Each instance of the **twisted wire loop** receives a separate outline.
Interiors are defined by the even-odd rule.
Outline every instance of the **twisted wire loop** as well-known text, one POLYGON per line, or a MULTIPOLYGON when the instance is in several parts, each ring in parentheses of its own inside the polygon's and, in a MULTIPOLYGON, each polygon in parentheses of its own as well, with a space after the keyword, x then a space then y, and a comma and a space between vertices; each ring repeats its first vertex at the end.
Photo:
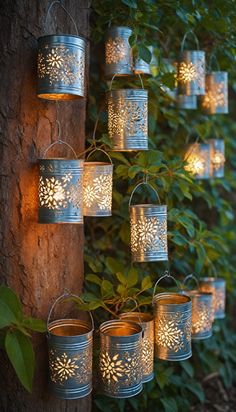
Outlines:
POLYGON ((199 42, 197 37, 193 31, 192 30, 188 30, 185 34, 181 43, 181 52, 185 51, 184 50, 185 43, 187 38, 190 34, 192 35, 195 41, 197 48, 198 52, 199 50, 199 42))
POLYGON ((156 291, 157 286, 160 282, 161 281, 165 278, 167 278, 172 279, 175 283, 177 287, 178 291, 180 291, 180 289, 181 289, 174 276, 171 275, 169 270, 170 269, 166 270, 162 276, 157 280, 154 286, 152 298, 152 302, 153 302, 156 291))
POLYGON ((50 4, 46 13, 45 19, 43 25, 45 34, 46 32, 48 21, 49 15, 53 7, 56 5, 60 6, 66 14, 67 14, 74 26, 75 27, 76 35, 79 36, 78 28, 76 23, 74 19, 67 9, 62 5, 61 1, 57 0, 55 0, 50 4))
MULTIPOLYGON (((49 337, 50 335, 49 326, 51 317, 53 312, 55 308, 58 303, 65 300, 69 298, 74 298, 82 303, 84 303, 82 299, 77 295, 73 294, 67 289, 65 289, 62 295, 61 295, 55 300, 50 309, 48 315, 46 324, 47 326, 47 332, 49 337)), ((93 317, 91 311, 88 311, 90 317, 92 328, 93 331, 94 329, 94 322, 93 317)))
POLYGON ((197 278, 194 274, 190 274, 188 275, 184 278, 183 285, 184 285, 190 280, 194 280, 199 290, 199 282, 197 278))
POLYGON ((129 208, 131 205, 132 199, 135 192, 138 188, 139 187, 142 185, 146 185, 150 187, 156 195, 158 200, 159 204, 161 204, 160 198, 157 191, 156 190, 149 182, 148 184, 147 178, 146 176, 146 179, 142 182, 138 183, 134 188, 131 194, 129 201, 129 208))

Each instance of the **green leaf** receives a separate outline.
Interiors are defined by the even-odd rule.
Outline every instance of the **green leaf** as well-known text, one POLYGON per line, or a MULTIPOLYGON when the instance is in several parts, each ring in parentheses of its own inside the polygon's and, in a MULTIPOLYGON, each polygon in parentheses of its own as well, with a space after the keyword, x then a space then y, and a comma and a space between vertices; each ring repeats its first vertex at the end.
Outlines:
POLYGON ((86 280, 90 282, 94 283, 100 286, 102 282, 102 278, 101 280, 97 275, 93 274, 89 274, 87 275, 86 276, 86 280))
POLYGON ((135 0, 122 0, 122 4, 123 3, 131 8, 132 8, 136 9, 137 7, 137 1, 135 0))
POLYGON ((135 286, 137 284, 138 280, 138 271, 135 269, 133 268, 132 267, 128 273, 127 282, 129 287, 135 286))
POLYGON ((127 285, 127 278, 122 274, 124 273, 118 272, 117 271, 116 276, 117 278, 121 284, 126 285, 127 285))
POLYGON ((114 294, 113 286, 111 282, 107 280, 103 280, 101 284, 101 292, 103 296, 110 296, 114 294))
POLYGON ((189 390, 191 392, 198 398, 201 403, 203 403, 205 399, 205 396, 202 387, 198 382, 194 381, 191 383, 185 384, 185 388, 189 390))
POLYGON ((137 45, 138 49, 139 57, 147 63, 150 63, 152 56, 152 55, 150 51, 146 46, 142 44, 139 44, 137 45))
POLYGON ((31 317, 27 317, 29 318, 24 318, 22 325, 27 328, 34 331, 41 332, 41 333, 46 331, 46 324, 43 320, 31 317))
POLYGON ((9 330, 6 335, 5 344, 5 348, 8 356, 22 385, 30 392, 32 391, 32 384, 35 365, 35 357, 33 349, 32 344, 29 338, 17 330, 12 331, 9 330))
POLYGON ((148 289, 152 288, 152 282, 150 276, 145 276, 147 277, 144 277, 141 284, 141 288, 143 291, 148 289))
POLYGON ((15 315, 6 303, 0 300, 0 329, 10 325, 13 323, 17 323, 17 319, 15 316, 15 315))
POLYGON ((181 366, 190 377, 193 378, 194 374, 194 370, 193 367, 190 362, 186 360, 187 361, 184 361, 180 362, 181 366))
POLYGON ((5 303, 9 309, 15 316, 18 320, 21 320, 23 318, 23 314, 22 307, 21 303, 17 295, 8 287, 4 286, 0 286, 0 301, 5 303))
POLYGON ((174 398, 170 398, 164 397, 166 398, 161 398, 160 400, 162 404, 164 407, 165 412, 178 412, 178 407, 176 402, 174 398))
POLYGON ((106 265, 109 271, 113 274, 117 273, 118 272, 123 272, 124 270, 124 266, 120 263, 118 259, 115 259, 111 257, 108 257, 106 260, 106 265))
POLYGON ((129 177, 133 179, 137 174, 138 173, 144 169, 140 166, 138 165, 134 165, 130 167, 129 166, 128 175, 129 177))

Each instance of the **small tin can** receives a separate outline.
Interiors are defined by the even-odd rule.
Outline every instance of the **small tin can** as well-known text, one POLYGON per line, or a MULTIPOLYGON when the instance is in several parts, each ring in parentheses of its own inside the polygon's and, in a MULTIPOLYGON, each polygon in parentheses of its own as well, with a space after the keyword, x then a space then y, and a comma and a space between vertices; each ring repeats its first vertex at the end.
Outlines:
POLYGON ((185 95, 205 95, 205 52, 197 50, 189 51, 186 50, 181 52, 178 65, 178 75, 179 93, 185 95))
POLYGON ((190 297, 192 301, 192 339, 200 340, 208 338, 212 336, 212 325, 214 318, 213 301, 213 297, 212 293, 202 292, 197 290, 187 291, 185 289, 184 293, 190 297))
POLYGON ((225 279, 221 278, 208 277, 204 277, 199 279, 200 290, 204 292, 209 292, 213 294, 214 319, 223 319, 225 316, 225 311, 226 289, 226 283, 225 279))
POLYGON ((179 108, 180 109, 189 110, 193 110, 197 109, 197 96, 195 95, 187 96, 189 95, 178 94, 177 97, 177 104, 179 108))
POLYGON ((201 99, 201 105, 204 111, 208 114, 228 114, 228 72, 216 71, 206 75, 206 93, 201 99))
POLYGON ((129 38, 132 34, 132 30, 127 27, 112 27, 108 32, 106 36, 105 43, 105 77, 110 78, 115 75, 119 76, 123 76, 132 75, 133 71, 133 66, 132 49, 129 43, 129 38))

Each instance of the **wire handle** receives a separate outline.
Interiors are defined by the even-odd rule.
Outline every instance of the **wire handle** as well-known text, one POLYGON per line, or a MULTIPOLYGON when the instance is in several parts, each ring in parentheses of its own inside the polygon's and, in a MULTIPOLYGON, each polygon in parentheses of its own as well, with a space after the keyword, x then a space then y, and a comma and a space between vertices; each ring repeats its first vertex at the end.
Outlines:
POLYGON ((123 301, 123 305, 128 301, 133 301, 135 304, 135 306, 132 311, 135 311, 137 308, 140 313, 140 311, 138 305, 138 303, 136 299, 132 297, 128 297, 123 301))
MULTIPOLYGON (((50 320, 52 313, 55 308, 55 307, 59 302, 68 298, 71 297, 78 299, 83 303, 84 303, 82 299, 78 296, 66 291, 55 300, 49 311, 49 313, 47 319, 47 331, 49 334, 50 336, 49 328, 50 320)), ((92 315, 90 311, 88 311, 90 317, 92 328, 93 331, 94 329, 94 321, 92 315)))
POLYGON ((187 36, 191 34, 193 37, 196 43, 197 49, 198 51, 199 49, 199 42, 197 37, 193 31, 192 30, 188 30, 185 34, 181 43, 181 52, 183 52, 185 44, 187 37, 187 36))
POLYGON ((146 181, 142 182, 141 182, 136 185, 133 190, 130 197, 129 202, 129 208, 131 205, 132 199, 134 194, 138 187, 140 187, 142 185, 148 185, 155 193, 157 197, 159 203, 161 206, 160 198, 157 191, 156 192, 156 188, 155 190, 152 185, 146 181))
POLYGON ((75 27, 76 35, 79 36, 78 29, 77 25, 74 19, 67 9, 61 4, 61 1, 56 0, 52 2, 48 8, 44 22, 43 27, 44 25, 44 32, 46 32, 46 31, 48 20, 49 15, 54 5, 57 5, 61 7, 70 19, 74 26, 75 27))
MULTIPOLYGON (((125 299, 123 303, 125 303, 130 300, 131 302, 132 300, 135 304, 135 306, 133 310, 131 311, 129 312, 132 313, 133 314, 134 313, 136 314, 140 325, 142 329, 142 338, 144 338, 144 332, 141 319, 140 315, 141 311, 140 313, 140 308, 138 307, 138 303, 136 299, 132 297, 129 297, 125 299), (134 312, 137 308, 138 312, 134 312)), ((126 318, 126 316, 122 317, 122 314, 130 313, 128 312, 124 312, 120 314, 120 319, 122 319, 122 320, 126 318)), ((130 321, 132 321, 131 319, 130 321)))
POLYGON ((197 278, 194 274, 190 274, 186 276, 183 282, 183 286, 184 285, 191 279, 194 280, 197 285, 197 286, 199 290, 199 282, 197 278))
POLYGON ((175 284, 177 285, 177 289, 179 290, 181 289, 178 284, 175 278, 171 275, 170 274, 169 270, 166 270, 162 276, 157 280, 154 286, 152 298, 152 303, 155 295, 155 294, 157 286, 161 280, 165 279, 163 278, 168 278, 174 280, 175 284))
MULTIPOLYGON (((141 87, 144 91, 144 86, 142 78, 140 74, 139 73, 135 74, 139 77, 141 85, 141 87)), ((111 80, 109 91, 110 90, 111 92, 112 88, 112 84, 116 76, 120 74, 115 73, 117 74, 114 74, 111 80)))
POLYGON ((215 55, 215 54, 212 53, 210 56, 209 61, 208 68, 209 66, 209 71, 212 71, 212 61, 214 60, 216 65, 217 71, 220 71, 220 66, 218 61, 215 55))
POLYGON ((104 153, 108 158, 111 164, 112 165, 113 165, 112 160, 109 154, 104 150, 100 148, 96 148, 92 150, 88 155, 86 159, 86 162, 92 154, 97 151, 100 151, 104 153))
POLYGON ((74 155, 77 160, 77 156, 75 151, 71 145, 70 145, 66 142, 60 139, 58 139, 58 140, 49 145, 46 149, 43 154, 43 158, 45 158, 46 153, 54 146, 58 144, 62 144, 68 146, 66 147, 70 148, 74 155))

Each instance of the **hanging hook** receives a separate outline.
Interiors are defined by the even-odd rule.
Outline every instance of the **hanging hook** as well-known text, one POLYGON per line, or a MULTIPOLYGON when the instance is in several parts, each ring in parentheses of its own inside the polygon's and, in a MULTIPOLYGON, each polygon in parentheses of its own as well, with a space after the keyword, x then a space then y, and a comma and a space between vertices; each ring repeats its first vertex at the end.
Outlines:
POLYGON ((141 182, 136 185, 133 190, 130 197, 129 202, 129 208, 131 205, 132 199, 134 194, 138 187, 140 187, 142 185, 146 185, 150 187, 155 193, 157 197, 159 204, 161 205, 160 197, 159 197, 158 193, 151 184, 146 181, 142 182, 141 182))
POLYGON ((199 42, 197 37, 193 31, 192 30, 188 30, 185 34, 181 43, 181 52, 183 52, 185 44, 187 37, 187 36, 191 34, 193 37, 196 43, 197 49, 198 51, 199 49, 199 42))

